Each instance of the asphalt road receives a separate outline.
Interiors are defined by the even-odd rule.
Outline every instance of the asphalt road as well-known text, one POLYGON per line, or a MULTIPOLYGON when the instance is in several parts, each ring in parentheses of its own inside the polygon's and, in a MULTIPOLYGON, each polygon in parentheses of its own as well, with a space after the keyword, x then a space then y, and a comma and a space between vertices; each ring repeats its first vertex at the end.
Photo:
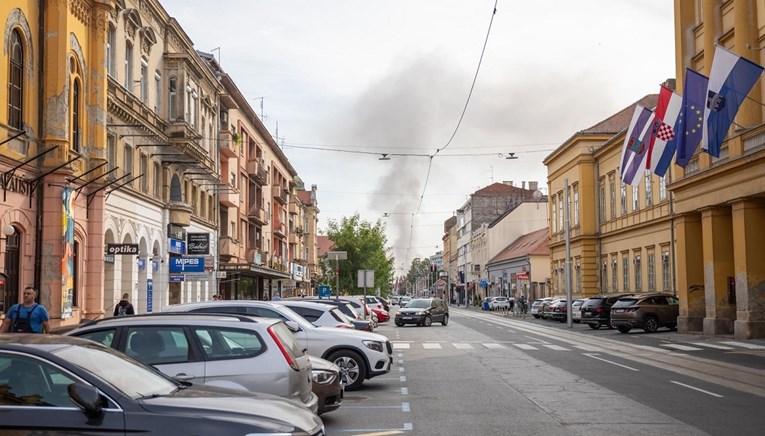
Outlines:
POLYGON ((388 375, 366 381, 361 390, 347 393, 342 408, 323 417, 328 434, 387 435, 391 434, 454 435, 560 435, 667 434, 760 435, 763 427, 760 415, 765 405, 765 342, 748 340, 739 345, 731 339, 712 339, 668 332, 651 335, 635 334, 623 335, 613 330, 593 330, 577 324, 572 330, 562 323, 527 318, 521 319, 461 308, 452 308, 449 326, 396 327, 391 323, 383 324, 375 331, 389 337, 394 346, 394 367, 388 375))

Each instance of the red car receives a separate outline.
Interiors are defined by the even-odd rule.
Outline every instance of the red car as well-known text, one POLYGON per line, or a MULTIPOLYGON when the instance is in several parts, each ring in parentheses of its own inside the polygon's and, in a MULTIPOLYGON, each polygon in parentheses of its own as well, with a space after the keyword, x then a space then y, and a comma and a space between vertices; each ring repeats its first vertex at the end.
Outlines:
POLYGON ((387 311, 383 309, 379 309, 375 307, 370 307, 370 308, 378 318, 378 322, 386 322, 390 320, 390 316, 388 312, 387 311))

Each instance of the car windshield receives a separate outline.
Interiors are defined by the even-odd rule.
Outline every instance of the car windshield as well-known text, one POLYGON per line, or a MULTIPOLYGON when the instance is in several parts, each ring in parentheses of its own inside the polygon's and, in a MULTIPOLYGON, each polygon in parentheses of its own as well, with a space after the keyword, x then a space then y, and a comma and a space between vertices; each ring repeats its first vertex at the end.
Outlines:
POLYGON ((589 307, 598 306, 601 304, 602 298, 589 298, 583 305, 583 307, 589 307))
POLYGON ((617 308, 620 307, 627 307, 635 305, 638 300, 639 299, 631 298, 623 298, 619 300, 612 306, 617 308))
POLYGON ((429 300, 421 299, 414 299, 407 303, 405 307, 408 308, 429 308, 431 305, 429 300))
POLYGON ((177 390, 180 386, 171 379, 157 372, 151 370, 142 364, 112 349, 95 346, 83 346, 67 346, 51 352, 57 356, 81 368, 114 387, 125 395, 134 399, 156 396, 167 395, 177 390))
POLYGON ((334 318, 338 321, 349 324, 352 323, 351 319, 350 319, 343 313, 337 308, 335 308, 330 310, 330 312, 334 318))

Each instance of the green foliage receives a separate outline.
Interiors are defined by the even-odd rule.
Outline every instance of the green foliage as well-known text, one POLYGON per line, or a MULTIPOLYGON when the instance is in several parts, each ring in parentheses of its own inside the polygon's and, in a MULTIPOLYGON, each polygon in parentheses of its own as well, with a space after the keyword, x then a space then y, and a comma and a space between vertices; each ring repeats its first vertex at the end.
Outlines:
POLYGON ((430 268, 430 259, 415 258, 412 261, 410 268, 405 277, 405 289, 410 293, 418 289, 422 290, 426 288, 428 284, 432 285, 438 278, 438 271, 432 271, 430 268))
MULTIPOLYGON (((380 220, 373 224, 360 218, 358 213, 350 217, 343 217, 339 222, 335 220, 329 220, 328 224, 327 235, 334 244, 332 251, 347 251, 347 260, 339 260, 339 267, 340 271, 339 286, 344 294, 361 294, 363 290, 357 287, 358 270, 374 270, 375 288, 372 292, 378 288, 383 292, 389 289, 394 273, 394 259, 388 253, 385 224, 380 220)), ((336 291, 335 261, 323 258, 320 262, 322 273, 322 282, 333 287, 333 295, 336 291)))

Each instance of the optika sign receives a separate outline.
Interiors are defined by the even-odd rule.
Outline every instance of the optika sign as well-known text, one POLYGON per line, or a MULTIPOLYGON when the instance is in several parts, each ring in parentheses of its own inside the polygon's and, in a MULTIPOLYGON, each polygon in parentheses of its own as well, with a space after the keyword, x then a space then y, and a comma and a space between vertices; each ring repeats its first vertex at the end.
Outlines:
POLYGON ((107 244, 106 255, 136 255, 140 252, 137 244, 107 244))

